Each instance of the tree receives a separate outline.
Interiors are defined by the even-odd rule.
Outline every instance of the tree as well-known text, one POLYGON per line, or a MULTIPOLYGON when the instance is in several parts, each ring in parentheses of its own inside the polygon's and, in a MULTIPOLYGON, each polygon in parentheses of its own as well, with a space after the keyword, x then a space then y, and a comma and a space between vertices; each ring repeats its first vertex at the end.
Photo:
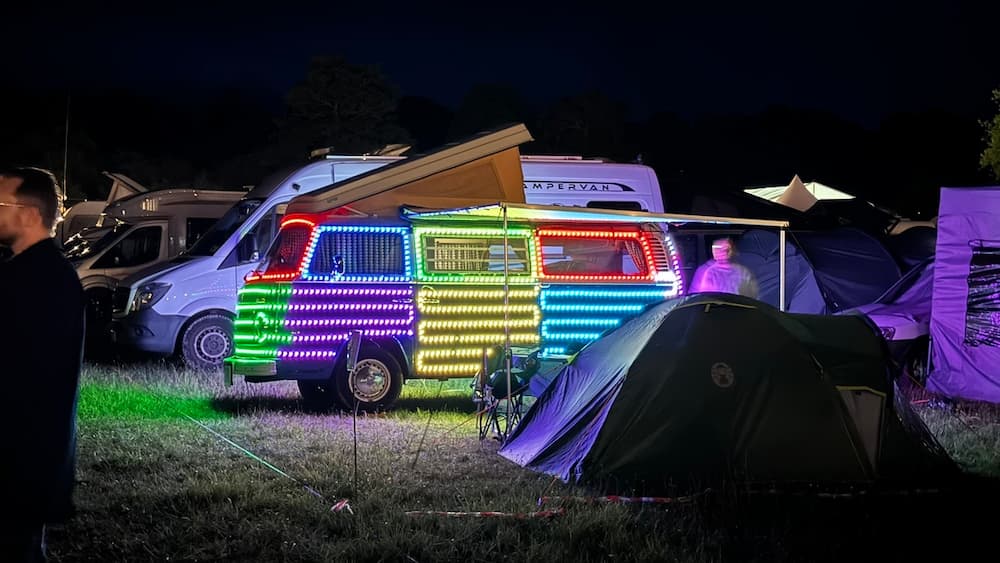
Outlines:
POLYGON ((980 163, 983 168, 989 169, 997 180, 1000 180, 1000 89, 993 90, 992 97, 998 108, 998 112, 991 120, 981 122, 986 132, 986 139, 987 145, 980 157, 980 163))
POLYGON ((322 147, 332 147, 337 153, 349 154, 370 152, 390 143, 405 143, 409 141, 407 133, 397 122, 398 93, 396 88, 385 79, 377 68, 370 66, 355 66, 338 57, 315 57, 312 61, 307 76, 289 92, 286 98, 287 117, 281 125, 280 144, 292 157, 305 155, 310 150, 322 147))
POLYGON ((500 84, 476 84, 464 97, 453 119, 448 138, 453 140, 465 137, 489 129, 510 123, 529 121, 528 110, 521 97, 515 89, 509 86, 500 84))
POLYGON ((539 140, 540 149, 549 152, 605 157, 617 160, 630 160, 636 157, 635 148, 626 144, 626 117, 627 111, 625 105, 596 92, 560 99, 547 111, 541 122, 539 140))

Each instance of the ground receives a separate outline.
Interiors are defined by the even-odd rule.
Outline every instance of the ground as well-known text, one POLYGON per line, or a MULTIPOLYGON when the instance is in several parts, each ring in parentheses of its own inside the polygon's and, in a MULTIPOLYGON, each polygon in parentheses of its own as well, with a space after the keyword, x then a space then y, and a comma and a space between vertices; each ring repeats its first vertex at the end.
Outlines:
POLYGON ((595 492, 568 486, 519 467, 496 454, 496 440, 480 440, 467 381, 409 383, 395 410, 379 415, 317 414, 304 411, 293 383, 222 386, 220 380, 160 364, 118 366, 86 366, 81 387, 77 513, 69 523, 51 530, 50 548, 53 561, 647 561, 752 561, 923 560, 940 557, 961 558, 989 545, 995 534, 991 511, 999 498, 991 477, 1000 477, 1000 419, 996 408, 979 405, 939 405, 918 390, 909 390, 920 414, 953 457, 982 482, 902 494, 843 497, 709 492, 682 504, 630 506, 551 501, 539 507, 540 496, 594 496, 595 492), (451 517, 415 514, 411 511, 494 511, 519 514, 563 509, 551 517, 451 517), (330 508, 345 498, 350 510, 330 508))

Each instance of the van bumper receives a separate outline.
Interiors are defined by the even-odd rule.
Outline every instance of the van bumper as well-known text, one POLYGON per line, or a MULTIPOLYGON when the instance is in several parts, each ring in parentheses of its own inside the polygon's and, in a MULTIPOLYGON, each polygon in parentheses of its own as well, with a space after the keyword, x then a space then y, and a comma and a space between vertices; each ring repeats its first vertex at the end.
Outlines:
POLYGON ((109 330, 112 341, 116 346, 152 354, 171 355, 175 352, 176 344, 179 332, 188 317, 180 315, 161 315, 150 309, 146 309, 115 320, 109 330))

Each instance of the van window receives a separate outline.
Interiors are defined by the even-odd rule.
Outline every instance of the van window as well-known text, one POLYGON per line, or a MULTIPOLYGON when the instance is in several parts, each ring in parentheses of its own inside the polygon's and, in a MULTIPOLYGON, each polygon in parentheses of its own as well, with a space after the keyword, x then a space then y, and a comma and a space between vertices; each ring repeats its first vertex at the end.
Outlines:
MULTIPOLYGON (((504 251, 503 238, 465 238, 438 236, 424 236, 424 265, 426 273, 471 273, 494 272, 500 274, 504 271, 504 251)), ((508 237, 507 256, 507 266, 509 272, 526 272, 528 268, 528 238, 516 237, 508 237)))
POLYGON ((128 235, 112 247, 95 263, 94 268, 120 268, 133 267, 153 262, 159 258, 163 230, 161 226, 149 226, 137 229, 128 235))
POLYGON ((547 274, 614 275, 630 275, 643 276, 648 274, 649 270, 640 242, 635 239, 626 239, 553 237, 542 236, 540 239, 542 246, 543 272, 547 274))
POLYGON ((589 201, 585 207, 594 208, 618 210, 645 211, 641 203, 636 201, 612 201, 589 201))
POLYGON ((186 234, 187 248, 190 248, 216 223, 217 219, 211 218, 188 218, 186 222, 186 234))
MULTIPOLYGON (((230 253, 223 261, 219 267, 224 268, 233 267, 239 264, 245 264, 259 262, 261 258, 261 254, 270 248, 275 234, 275 228, 281 218, 276 215, 276 206, 269 209, 249 231, 244 234, 230 253)), ((192 250, 192 254, 202 245, 198 242, 192 250)), ((205 236, 212 236, 211 232, 205 236)), ((245 218, 239 222, 245 222, 245 218)))
POLYGON ((201 237, 191 247, 187 254, 195 256, 212 256, 264 201, 263 199, 246 199, 238 202, 231 208, 201 237))
POLYGON ((322 232, 317 242, 309 268, 309 274, 317 276, 324 276, 342 274, 350 276, 361 275, 405 275, 405 266, 403 252, 403 232, 347 232, 331 230, 322 232))
POLYGON ((273 242, 264 261, 259 269, 262 273, 272 276, 288 276, 290 280, 297 272, 301 262, 312 233, 312 227, 302 224, 283 228, 273 242))

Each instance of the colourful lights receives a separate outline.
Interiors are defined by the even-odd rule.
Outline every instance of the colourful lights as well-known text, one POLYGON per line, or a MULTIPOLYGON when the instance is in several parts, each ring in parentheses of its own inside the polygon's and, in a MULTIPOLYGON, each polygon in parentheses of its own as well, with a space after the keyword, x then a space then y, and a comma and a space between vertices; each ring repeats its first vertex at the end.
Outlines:
MULTIPOLYGON (((490 284, 503 283, 505 278, 504 241, 504 231, 500 228, 461 228, 413 227, 415 267, 415 277, 418 282, 477 284, 490 284)), ((536 272, 532 257, 535 253, 533 232, 529 229, 513 228, 507 230, 506 279, 509 284, 527 284, 535 282, 536 272)))
POLYGON ((235 356, 262 365, 273 361, 279 375, 282 364, 321 363, 331 368, 352 331, 361 330, 365 338, 396 340, 407 356, 407 376, 438 378, 474 376, 480 369, 484 352, 491 356, 506 342, 516 346, 540 347, 542 356, 569 355, 652 304, 681 293, 680 262, 671 236, 658 230, 643 230, 632 225, 582 229, 515 226, 506 230, 492 226, 410 226, 358 225, 356 218, 342 219, 344 224, 322 224, 339 218, 299 216, 283 220, 280 238, 273 246, 263 273, 254 275, 239 293, 235 331, 235 356))
POLYGON ((349 283, 364 282, 385 283, 400 282, 405 283, 411 281, 410 265, 412 261, 409 232, 409 227, 336 225, 317 227, 303 259, 302 279, 309 281, 335 281, 349 283))
POLYGON ((539 304, 540 288, 536 285, 527 290, 523 286, 509 289, 505 306, 502 281, 494 278, 493 285, 461 286, 448 286, 442 290, 430 285, 421 285, 417 295, 418 320, 413 369, 417 377, 470 377, 479 372, 484 349, 492 355, 492 348, 504 345, 508 332, 512 345, 534 345, 539 342, 539 326, 541 319, 539 304))
POLYGON ((633 282, 645 280, 653 281, 656 274, 653 255, 646 233, 638 231, 538 229, 536 233, 536 260, 541 266, 541 281, 602 282, 633 282), (635 272, 628 272, 628 268, 634 268, 635 272))

